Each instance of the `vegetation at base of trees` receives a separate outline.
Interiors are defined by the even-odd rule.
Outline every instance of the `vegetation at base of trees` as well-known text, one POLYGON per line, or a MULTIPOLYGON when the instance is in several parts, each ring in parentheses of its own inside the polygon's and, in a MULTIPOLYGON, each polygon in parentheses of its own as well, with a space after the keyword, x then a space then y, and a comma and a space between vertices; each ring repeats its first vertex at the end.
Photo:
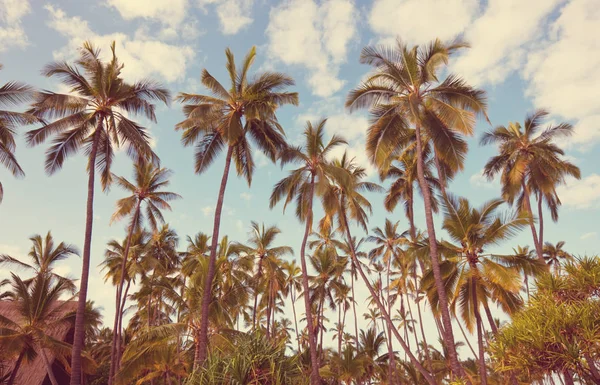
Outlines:
POLYGON ((151 80, 124 82, 114 43, 108 61, 102 61, 99 50, 85 42, 75 63, 55 62, 44 67, 43 75, 56 78, 71 89, 68 95, 39 90, 11 81, 0 88, 0 109, 0 162, 13 176, 24 176, 15 156, 15 133, 22 125, 39 124, 25 135, 30 146, 50 141, 45 164, 48 175, 60 170, 66 158, 80 152, 87 157, 88 184, 82 273, 79 280, 59 275, 55 264, 80 253, 75 246, 55 242, 51 234, 32 236, 28 262, 0 253, 0 265, 21 268, 28 276, 15 275, 0 283, 0 300, 16 309, 12 316, 0 315, 0 361, 15 363, 9 373, 0 372, 0 381, 13 385, 21 367, 41 356, 50 382, 56 385, 51 361, 59 362, 71 375, 71 385, 137 385, 266 384, 273 385, 370 384, 485 384, 552 383, 557 375, 567 383, 600 383, 600 340, 598 319, 600 286, 599 258, 575 258, 560 240, 554 244, 544 239, 544 211, 556 222, 561 202, 556 191, 569 177, 580 178, 580 170, 566 159, 556 140, 574 132, 566 122, 542 128, 547 110, 534 111, 523 122, 499 126, 482 135, 481 145, 498 144, 498 152, 484 167, 485 177, 501 176, 502 196, 474 207, 467 198, 452 195, 450 183, 463 168, 468 151, 466 137, 473 136, 478 116, 488 122, 486 93, 446 69, 455 52, 469 47, 459 40, 447 44, 437 40, 414 48, 399 40, 391 47, 364 47, 359 60, 373 71, 347 95, 347 110, 366 109, 371 117, 365 149, 382 182, 391 181, 388 189, 367 179, 367 170, 344 150, 347 143, 341 135, 327 136, 326 119, 306 123, 301 145, 290 145, 277 118, 281 106, 299 104, 292 77, 272 71, 251 74, 257 51, 253 47, 239 64, 230 49, 226 50, 227 87, 204 69, 200 79, 210 94, 179 93, 176 100, 183 104, 184 119, 176 125, 184 146, 194 146, 195 172, 204 173, 223 151, 225 157, 211 234, 189 235, 184 243, 162 216, 180 196, 168 190, 170 173, 151 148, 149 133, 131 117, 144 117, 154 122, 156 103, 170 103, 170 92, 151 80), (251 185, 256 149, 287 170, 287 175, 273 186, 269 207, 295 205, 295 216, 305 227, 295 246, 279 244, 281 228, 252 220, 248 240, 221 235, 220 226, 230 168, 251 185), (87 298, 96 171, 105 192, 115 183, 128 195, 118 200, 111 222, 127 219, 125 237, 108 241, 101 266, 106 280, 116 287, 113 328, 103 327, 100 312, 87 298), (401 204, 407 220, 369 224, 377 193, 385 193, 382 206, 391 213, 401 204), (123 146, 134 163, 134 181, 111 173, 115 150, 123 146), (526 228, 531 230, 533 246, 515 246, 509 255, 494 252, 526 228), (73 345, 54 337, 56 327, 74 328, 73 345), (415 205, 423 201, 425 229, 416 227, 415 205), (26 102, 32 103, 26 112, 11 111, 26 102), (454 325, 463 333, 465 343, 456 340, 454 325), (367 293, 365 304, 357 304, 359 293, 367 293), (503 325, 494 315, 511 318, 503 325), (435 233, 438 218, 443 232, 435 233), (359 329, 359 318, 368 326, 359 329))

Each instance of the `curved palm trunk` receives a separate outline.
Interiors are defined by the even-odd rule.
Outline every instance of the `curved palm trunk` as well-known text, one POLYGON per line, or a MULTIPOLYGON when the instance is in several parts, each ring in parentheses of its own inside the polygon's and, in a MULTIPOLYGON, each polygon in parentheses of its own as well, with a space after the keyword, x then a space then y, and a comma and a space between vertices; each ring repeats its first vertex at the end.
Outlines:
POLYGON ((496 335, 498 332, 498 328, 493 318, 491 311, 487 302, 484 302, 483 304, 487 319, 490 324, 491 329, 494 335, 496 335))
POLYGON ((350 254, 364 283, 367 287, 379 310, 383 316, 387 323, 388 327, 392 332, 406 353, 411 362, 420 373, 429 385, 437 385, 436 381, 428 371, 421 364, 411 351, 407 344, 398 331, 393 325, 390 315, 381 301, 359 263, 356 256, 356 250, 355 250, 347 220, 346 213, 342 211, 341 216, 343 221, 343 225, 350 248, 350 254))
POLYGON ((529 222, 533 237, 534 245, 536 250, 537 256, 540 261, 545 264, 545 261, 543 257, 543 251, 542 246, 539 241, 537 231, 535 227, 532 209, 531 206, 530 195, 529 190, 526 185, 524 179, 522 182, 523 193, 524 195, 524 200, 525 210, 529 217, 529 222))
POLYGON ((464 371, 458 359, 449 311, 448 301, 443 280, 440 269, 440 261, 438 255, 437 244, 431 204, 432 198, 424 175, 424 171, 422 141, 420 130, 420 126, 416 124, 417 160, 417 171, 419 183, 423 196, 427 230, 429 239, 431 262, 436 288, 438 293, 442 322, 444 339, 447 346, 452 372, 460 378, 465 378, 468 383, 471 383, 465 376, 464 371))
POLYGON ((82 380, 82 360, 81 356, 84 345, 85 333, 85 313, 89 275, 92 233, 93 221, 93 209, 96 159, 100 136, 99 133, 102 129, 103 125, 102 119, 99 120, 94 136, 88 164, 88 187, 86 209, 86 224, 84 244, 82 260, 82 270, 75 323, 71 362, 71 374, 70 385, 80 385, 82 380))
POLYGON ((312 228, 313 215, 313 211, 312 207, 315 188, 314 173, 311 178, 310 198, 308 204, 308 211, 306 219, 305 231, 301 246, 300 255, 302 275, 302 283, 304 294, 303 296, 305 305, 306 318, 308 333, 309 346, 311 361, 311 377, 310 381, 311 385, 319 385, 321 382, 319 371, 319 358, 317 352, 317 343, 312 315, 312 309, 310 301, 310 293, 307 268, 305 255, 307 240, 312 228))
POLYGON ((16 362, 14 367, 8 380, 7 385, 14 385, 15 380, 23 360, 25 353, 23 349, 19 355, 16 362))
POLYGON ((225 165, 221 182, 217 203, 215 209, 215 213, 208 270, 204 287, 203 296, 201 306, 200 334, 199 339, 199 349, 198 360, 194 362, 194 369, 197 369, 199 365, 203 364, 207 356, 208 348, 208 330, 209 320, 208 316, 210 304, 212 300, 212 287, 216 266, 217 248, 219 241, 219 231, 226 187, 230 168, 233 150, 233 146, 229 145, 225 161, 225 165))
POLYGON ((542 204, 543 200, 543 196, 541 192, 539 192, 538 197, 538 210, 539 228, 539 232, 538 241, 543 251, 544 240, 543 239, 544 228, 543 215, 543 209, 542 204))
POLYGON ((124 314, 128 293, 130 289, 131 284, 131 280, 128 280, 126 285, 124 294, 123 294, 121 303, 120 308, 120 314, 117 327, 117 338, 116 361, 116 366, 114 376, 120 368, 122 353, 121 345, 123 340, 122 339, 122 325, 124 314))
POLYGON ((118 361, 120 361, 117 357, 120 351, 120 325, 123 312, 121 307, 123 290, 125 279, 128 255, 133 234, 135 228, 138 220, 141 205, 141 201, 138 200, 130 228, 128 234, 126 244, 123 255, 123 260, 121 265, 120 280, 116 292, 116 309, 114 322, 111 355, 111 362, 109 374, 109 385, 113 384, 115 374, 118 369, 118 361))
POLYGON ((44 363, 45 367, 46 365, 47 372, 49 379, 52 384, 53 385, 59 385, 53 372, 51 363, 50 362, 44 349, 42 347, 40 350, 40 354, 44 363))
POLYGON ((479 370, 481 385, 487 385, 487 371, 485 363, 485 349, 483 339, 482 321, 479 310, 479 305, 477 297, 477 288, 476 277, 471 278, 471 288, 473 299, 474 307, 473 305, 474 314, 476 319, 477 335, 478 339, 479 359, 479 370))

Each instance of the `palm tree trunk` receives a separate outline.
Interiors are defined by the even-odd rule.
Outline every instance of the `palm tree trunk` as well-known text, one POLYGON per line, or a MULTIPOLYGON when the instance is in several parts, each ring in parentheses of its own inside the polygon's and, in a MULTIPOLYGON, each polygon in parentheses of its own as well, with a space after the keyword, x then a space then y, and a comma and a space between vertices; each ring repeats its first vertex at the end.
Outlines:
POLYGON ((414 202, 412 198, 412 191, 410 195, 410 200, 408 203, 408 208, 407 213, 409 224, 409 230, 411 238, 411 241, 415 241, 417 236, 416 231, 416 227, 414 223, 414 202))
POLYGON ((216 267, 217 249, 219 241, 219 233, 223 204, 231 162, 234 147, 229 144, 217 202, 215 209, 215 213, 212 236, 208 270, 205 283, 204 288, 201 306, 201 312, 198 360, 194 362, 194 369, 197 369, 199 365, 203 364, 207 356, 208 348, 208 333, 209 319, 208 314, 213 295, 212 290, 213 281, 216 267))
POLYGON ((256 328, 256 317, 258 301, 258 289, 262 272, 262 266, 264 255, 259 256, 259 260, 257 268, 257 273, 256 282, 257 282, 254 289, 255 290, 254 295, 253 316, 253 328, 256 328))
POLYGON ((82 380, 82 359, 81 355, 84 347, 85 331, 85 315, 89 275, 93 219, 93 211, 95 176, 95 167, 101 129, 103 129, 103 123, 102 118, 100 118, 94 135, 88 163, 88 186, 86 210, 86 223, 82 263, 82 269, 79 292, 75 323, 71 362, 71 374, 70 385, 80 385, 82 380))
POLYGON ((474 358, 477 359, 478 356, 471 344, 463 327, 462 326, 462 325, 460 321, 456 323, 458 324, 464 339, 472 353, 474 358))
POLYGON ((388 327, 393 333, 400 344, 406 353, 411 362, 420 373, 429 385, 436 385, 437 383, 430 373, 425 369, 419 361, 413 354, 407 344, 398 331, 394 326, 390 316, 360 265, 357 260, 356 253, 352 239, 345 211, 342 211, 341 216, 343 221, 342 225, 345 231, 350 248, 350 253, 351 257, 354 261, 360 276, 367 287, 379 310, 385 319, 388 325, 388 327))
POLYGON ((482 304, 484 305, 484 309, 486 313, 487 318, 493 333, 495 336, 498 332, 498 328, 494 320, 488 305, 486 301, 482 304))
MULTIPOLYGON (((423 320, 421 311, 418 301, 416 304, 419 320, 419 324, 421 333, 423 340, 424 349, 426 361, 430 372, 433 372, 431 360, 428 343, 426 337, 426 335, 424 331, 423 320)), ((415 282, 416 280, 416 275, 415 277, 415 282)))
POLYGON ((8 380, 7 385, 14 385, 16 378, 18 372, 22 363, 25 353, 25 352, 26 351, 22 350, 19 355, 16 362, 14 367, 11 372, 11 374, 8 380))
POLYGON ((596 384, 600 384, 600 370, 599 370, 590 354, 587 352, 583 354, 586 361, 589 367, 590 372, 592 375, 596 384))
POLYGON ((358 327, 357 316, 356 305, 355 288, 354 290, 355 282, 355 264, 354 259, 352 259, 351 270, 351 285, 353 309, 354 322, 355 334, 355 339, 356 347, 358 350, 359 336, 358 327))
POLYGON ((542 246, 539 242, 537 231, 535 227, 532 209, 531 206, 529 190, 525 183, 524 179, 522 182, 523 193, 524 195, 524 200, 525 210, 529 217, 529 222, 533 237, 534 245, 536 250, 537 256, 540 261, 545 264, 545 261, 543 257, 543 251, 542 246))
MULTIPOLYGON (((388 369, 388 384, 392 385, 396 384, 395 378, 394 376, 396 372, 396 364, 395 360, 393 347, 391 334, 392 334, 391 328, 394 325, 387 324, 388 330, 387 334, 388 348, 388 358, 389 362, 388 369)), ((390 285, 390 273, 391 269, 390 266, 391 262, 391 258, 388 258, 387 265, 386 282, 387 280, 387 298, 388 314, 391 314, 390 285)))
POLYGON ((539 192, 538 195, 538 200, 537 204, 538 208, 539 232, 538 241, 543 250, 544 242, 543 238, 544 234, 543 211, 542 202, 543 204, 543 196, 541 192, 539 192))
POLYGON ((464 371, 458 359, 449 311, 447 296, 440 269, 440 262, 437 247, 437 242, 432 212, 432 198, 424 174, 424 165, 421 133, 419 125, 416 125, 417 159, 417 171, 419 183, 423 196, 427 230, 429 239, 431 262, 436 288, 438 293, 443 329, 444 340, 447 346, 452 372, 460 378, 465 378, 468 383, 471 383, 465 376, 464 371))
POLYGON ((308 237, 312 229, 313 213, 313 208, 312 208, 315 189, 315 177, 313 173, 311 177, 310 197, 308 203, 305 230, 301 246, 300 255, 302 275, 302 284, 304 293, 303 297, 305 306, 306 318, 308 333, 309 346, 311 361, 311 374, 310 381, 311 385, 320 385, 321 381, 319 370, 319 358, 317 352, 317 343, 312 315, 312 307, 310 301, 310 292, 307 268, 305 254, 308 237))
POLYGON ((574 383, 574 379, 572 374, 568 369, 563 372, 565 383, 567 385, 575 385, 574 383))
POLYGON ((342 314, 341 304, 339 304, 338 307, 338 354, 339 355, 341 356, 341 349, 342 343, 341 341, 342 337, 342 333, 343 327, 341 319, 341 312, 342 314))
POLYGON ((434 150, 434 159, 437 171, 439 183, 440 185, 440 189, 445 200, 446 198, 447 200, 447 195, 446 188, 447 182, 446 175, 443 170, 441 166, 437 152, 434 150))
POLYGON ((473 307, 474 313, 476 320, 477 333, 479 353, 479 369, 480 379, 481 385, 487 385, 487 371, 485 363, 485 349, 483 339, 482 322, 479 310, 479 305, 477 297, 477 288, 476 277, 471 278, 471 289, 474 303, 473 307))
POLYGON ((50 362, 45 351, 45 349, 41 348, 40 350, 40 354, 44 363, 45 367, 46 365, 47 372, 49 379, 52 384, 53 385, 59 385, 53 372, 51 363, 50 362))
MULTIPOLYGON (((300 353, 301 348, 300 343, 300 339, 298 331, 298 326, 296 310, 295 305, 295 294, 292 294, 290 297, 292 301, 292 307, 294 319, 295 329, 296 339, 298 346, 298 353, 300 353)), ((292 289, 291 287, 292 293, 295 289, 292 287, 292 289)))
POLYGON ((113 332, 111 355, 111 362, 109 374, 109 385, 113 384, 115 374, 118 369, 118 359, 116 358, 120 351, 120 339, 119 341, 120 330, 119 326, 121 323, 120 319, 121 319, 123 313, 121 307, 122 293, 126 274, 127 264, 127 260, 133 233, 137 223, 140 211, 141 204, 141 200, 138 200, 134 213, 128 234, 125 248, 123 254, 120 275, 120 280, 116 292, 116 307, 113 332))

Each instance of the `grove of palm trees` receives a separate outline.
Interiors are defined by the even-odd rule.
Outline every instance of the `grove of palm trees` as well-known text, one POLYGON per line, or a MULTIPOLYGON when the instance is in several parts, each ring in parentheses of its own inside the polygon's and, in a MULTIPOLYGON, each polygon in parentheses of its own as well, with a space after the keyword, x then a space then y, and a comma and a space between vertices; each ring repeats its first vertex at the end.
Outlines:
MULTIPOLYGON (((25 376, 38 360, 48 384, 61 385, 61 367, 72 385, 337 384, 471 384, 600 384, 600 260, 595 254, 577 255, 569 252, 570 244, 545 233, 545 228, 561 225, 560 187, 583 176, 563 145, 576 129, 540 108, 502 123, 490 120, 488 93, 451 69, 451 63, 470 46, 460 39, 417 45, 399 39, 389 44, 364 46, 358 59, 368 74, 354 79, 344 105, 351 117, 368 116, 368 129, 361 147, 366 163, 352 155, 346 130, 330 131, 327 117, 306 120, 301 133, 281 123, 281 110, 303 109, 295 78, 255 63, 262 49, 226 49, 222 68, 202 68, 199 89, 172 89, 149 77, 128 82, 117 45, 81 44, 73 60, 59 60, 40 66, 43 76, 53 81, 53 89, 9 80, 0 89, 0 162, 8 172, 5 178, 28 177, 20 163, 33 149, 17 147, 18 139, 45 152, 45 164, 38 164, 53 179, 71 162, 85 164, 61 191, 64 196, 85 195, 86 207, 72 208, 85 222, 78 239, 59 239, 61 217, 52 229, 38 229, 34 213, 30 213, 30 249, 20 256, 0 248, 0 267, 7 276, 0 283, 0 385, 26 385, 25 376), (210 204, 206 217, 194 217, 204 231, 182 233, 171 219, 195 209, 173 185, 174 167, 152 143, 149 125, 169 130, 189 159, 184 178, 210 204), (252 196, 286 220, 273 221, 266 214, 241 225, 237 232, 223 231, 239 179, 251 188, 271 170, 279 172, 265 193, 252 196), (461 196, 454 181, 464 172, 473 137, 490 156, 478 166, 489 183, 500 183, 500 195, 482 203, 475 188, 461 196), (165 108, 178 109, 178 122, 166 129, 156 113, 165 108), (106 222, 119 229, 121 236, 105 240, 94 232, 106 222), (115 317, 95 302, 100 290, 111 297, 115 317), (97 197, 110 191, 113 211, 97 210, 97 197), (64 274, 59 267, 62 262, 81 259, 81 271, 64 274), (102 272, 103 288, 92 285, 96 265, 102 272), (115 165, 125 163, 129 173, 115 173, 115 165), (302 232, 285 226, 297 220, 302 232), (64 339, 56 330, 73 330, 64 339), (99 243, 104 254, 93 252, 99 243)), ((13 205, 0 183, 1 206, 13 205)), ((38 191, 27 193, 43 200, 42 181, 38 191)), ((0 217, 3 226, 10 226, 11 218, 0 217)))

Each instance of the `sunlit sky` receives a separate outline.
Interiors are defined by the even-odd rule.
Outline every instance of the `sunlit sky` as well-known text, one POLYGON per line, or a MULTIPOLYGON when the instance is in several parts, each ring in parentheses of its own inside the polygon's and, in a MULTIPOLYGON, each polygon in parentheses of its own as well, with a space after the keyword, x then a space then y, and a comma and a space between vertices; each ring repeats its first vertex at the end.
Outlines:
MULTIPOLYGON (((349 140, 349 153, 368 170, 371 180, 378 180, 363 151, 368 118, 360 113, 350 115, 342 108, 346 95, 370 69, 358 63, 360 51, 367 44, 390 44, 400 35, 408 44, 423 44, 436 37, 446 40, 461 34, 473 47, 451 61, 449 69, 488 92, 489 116, 493 126, 523 120, 527 112, 543 107, 552 111, 552 122, 565 121, 575 124, 575 135, 560 143, 582 171, 582 178, 558 189, 563 205, 559 224, 546 223, 545 241, 566 241, 566 249, 576 254, 599 252, 600 162, 600 106, 598 100, 600 81, 600 0, 492 0, 480 2, 473 0, 279 1, 257 0, 96 0, 84 1, 0 0, 0 84, 14 79, 41 88, 64 92, 68 89, 40 75, 41 68, 52 60, 72 60, 84 40, 91 40, 107 53, 111 41, 116 41, 117 54, 125 65, 123 76, 130 81, 149 77, 160 81, 173 92, 205 92, 198 79, 203 67, 226 83, 224 49, 229 46, 240 60, 253 44, 258 48, 254 71, 271 69, 288 73, 296 80, 301 106, 283 108, 278 115, 290 141, 297 142, 306 121, 328 116, 327 133, 340 133, 349 140)), ((0 167, 5 196, 0 208, 0 253, 23 258, 30 247, 28 236, 51 230, 55 238, 81 247, 83 243, 87 176, 82 155, 67 160, 63 169, 51 177, 44 173, 44 152, 48 145, 28 149, 20 137, 16 154, 27 176, 18 181, 0 167)), ((183 118, 180 104, 158 107, 158 124, 139 120, 149 128, 162 165, 173 170, 171 190, 184 196, 165 217, 181 238, 180 249, 185 249, 185 236, 212 230, 212 218, 223 162, 223 156, 202 176, 193 173, 193 148, 183 148, 173 126, 183 118)), ((281 206, 269 211, 268 200, 272 187, 286 172, 257 154, 257 167, 251 188, 232 172, 227 190, 221 234, 228 234, 231 240, 246 241, 251 219, 279 226, 284 231, 278 241, 299 250, 302 228, 291 211, 283 215, 281 206)), ((104 308, 107 325, 114 314, 113 287, 104 283, 99 267, 107 240, 124 237, 124 223, 108 224, 117 200, 125 195, 115 185, 107 195, 98 190, 96 194, 89 298, 104 308)), ((464 171, 451 183, 450 190, 477 203, 499 196, 499 183, 482 178, 481 169, 496 148, 478 146, 478 137, 491 126, 480 120, 475 137, 469 140, 470 149, 464 171)), ((386 217, 400 221, 403 229, 408 226, 401 210, 387 214, 382 207, 383 195, 370 195, 374 211, 369 227, 382 226, 386 217)), ((531 244, 531 233, 526 231, 490 252, 505 252, 518 245, 531 244)), ((132 163, 123 152, 117 158, 113 172, 131 178, 132 163)), ((79 277, 82 263, 75 258, 60 264, 59 272, 79 277)), ((424 227, 421 201, 416 204, 417 225, 424 227)), ((3 267, 0 276, 9 272, 3 267)))

